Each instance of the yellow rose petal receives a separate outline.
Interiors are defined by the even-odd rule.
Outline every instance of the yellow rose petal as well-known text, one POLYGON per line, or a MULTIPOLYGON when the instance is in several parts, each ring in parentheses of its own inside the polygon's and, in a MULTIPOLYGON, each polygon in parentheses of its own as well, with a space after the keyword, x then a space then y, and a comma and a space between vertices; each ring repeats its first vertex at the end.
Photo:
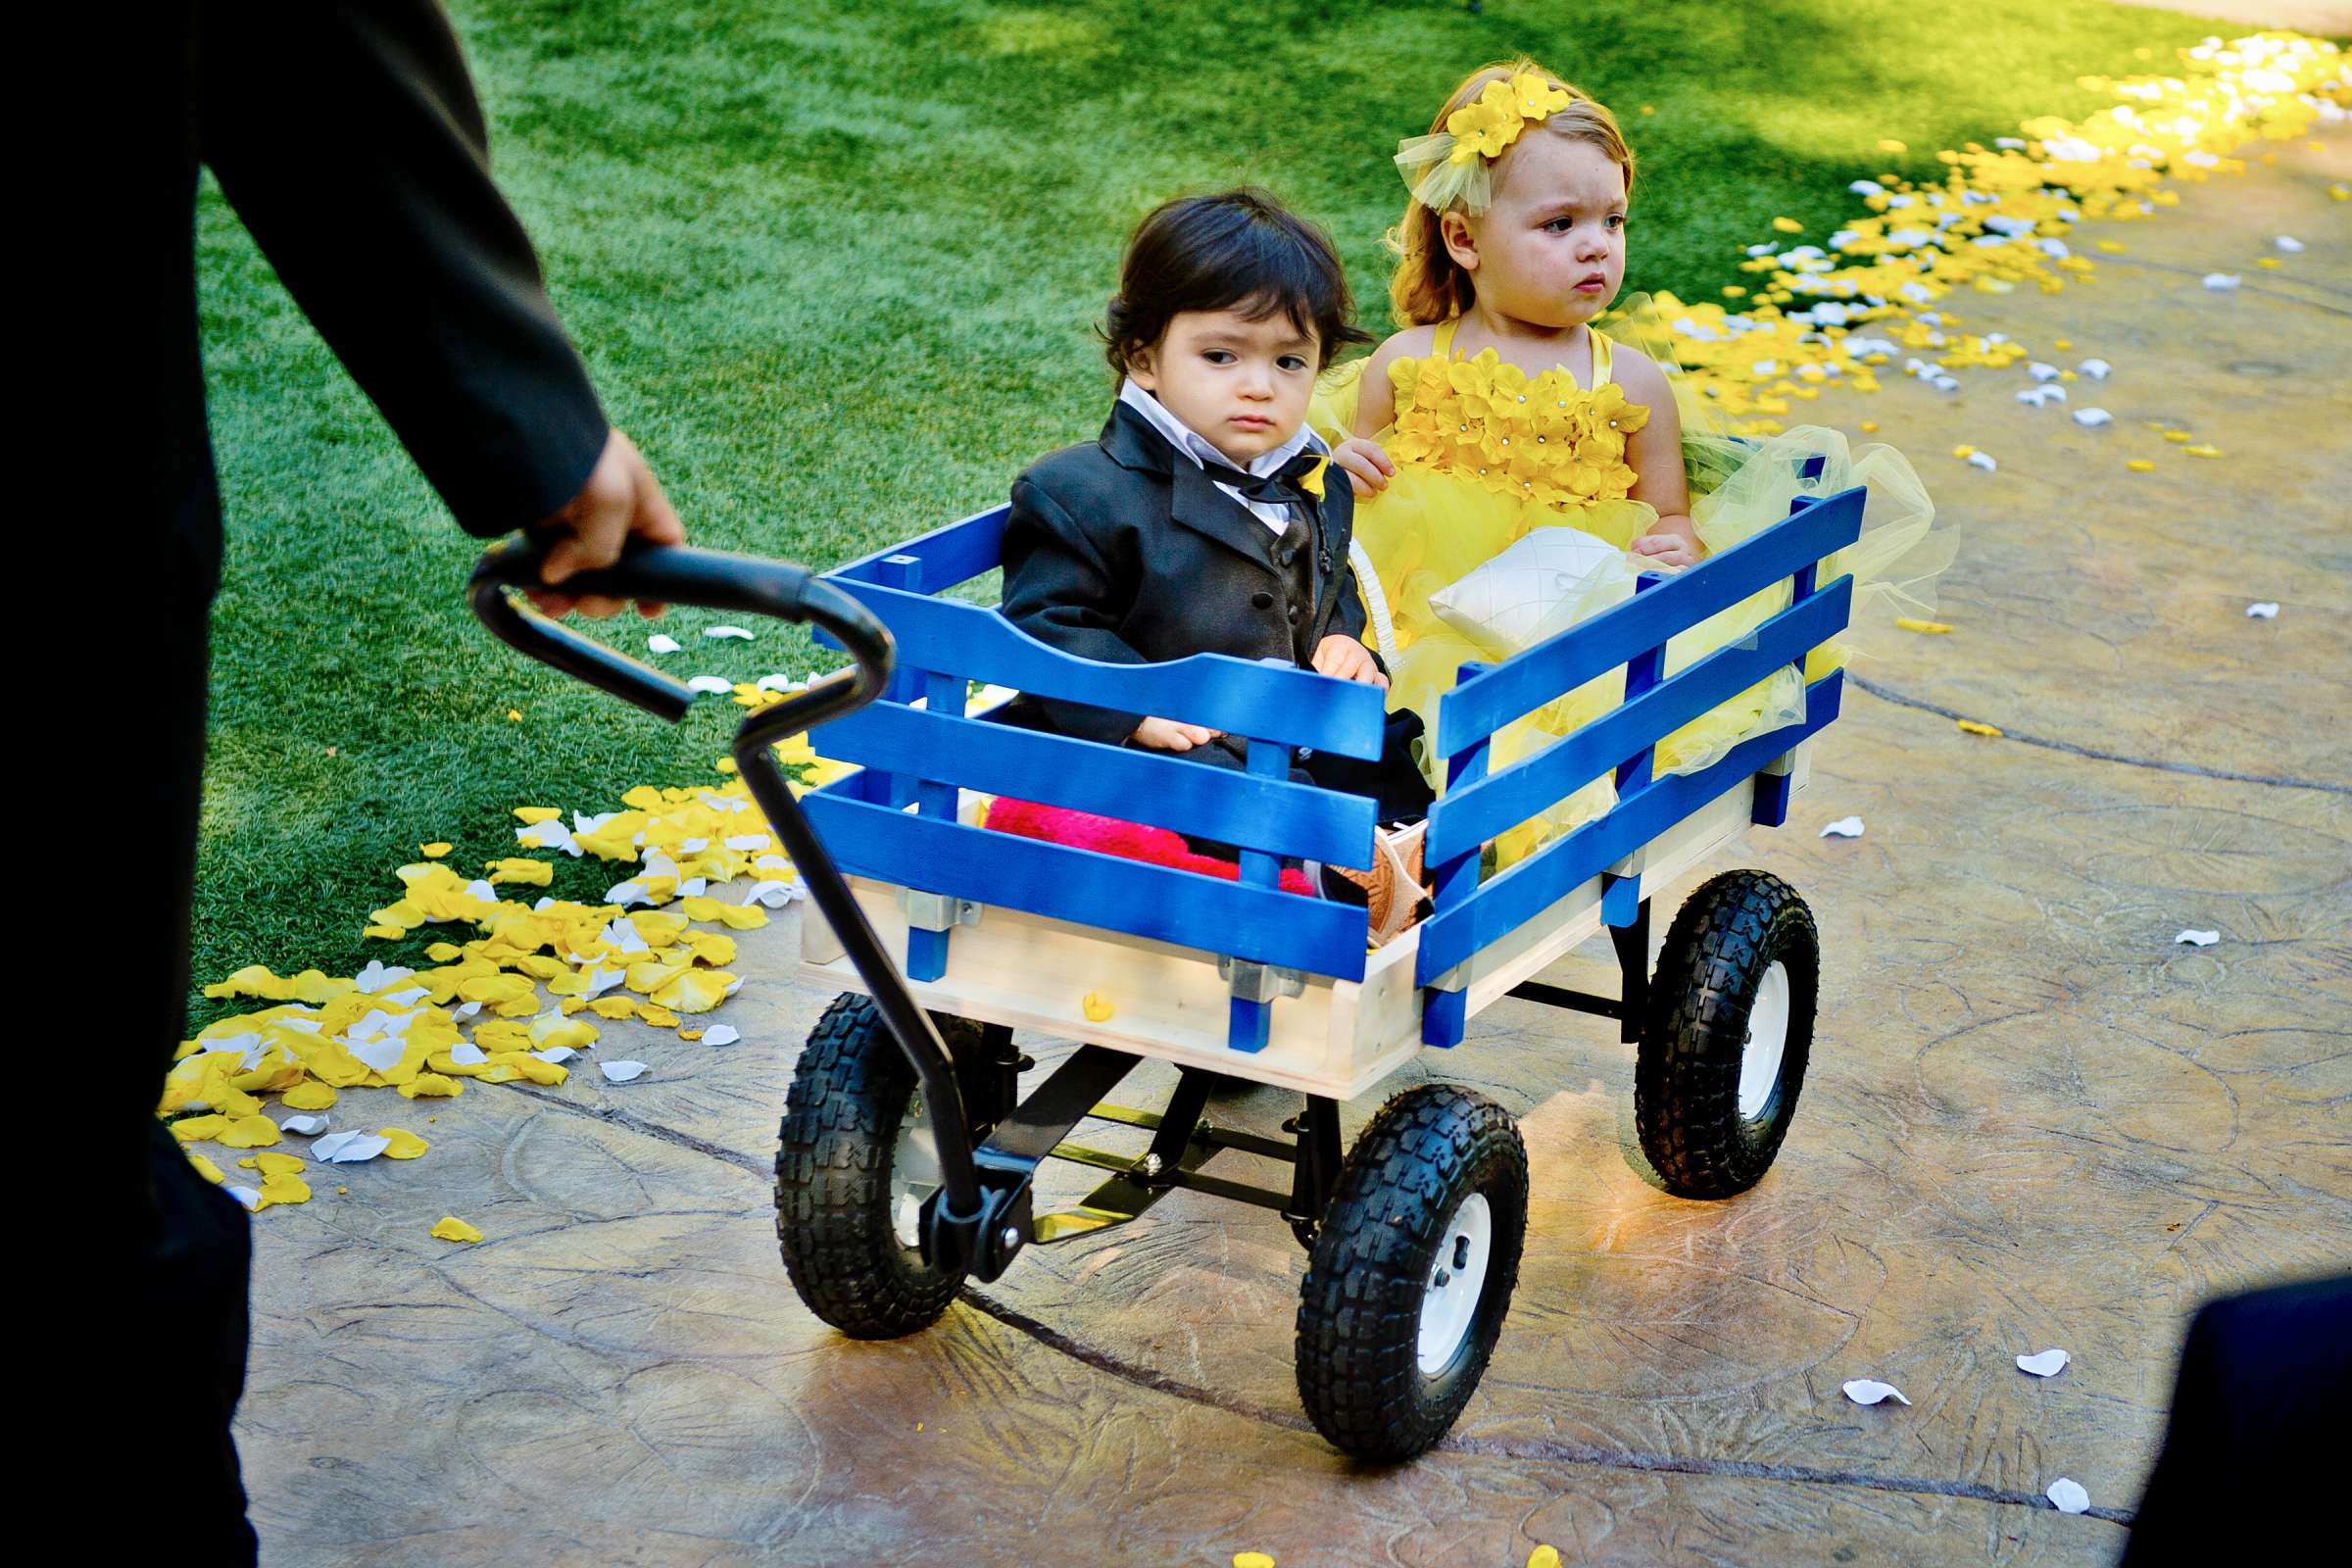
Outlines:
POLYGON ((1965 459, 1973 455, 1976 450, 1972 445, 1962 444, 1954 447, 1950 455, 1957 459, 1965 459))
POLYGON ((331 1107, 338 1099, 337 1091, 327 1084, 312 1080, 306 1080, 285 1091, 280 1097, 281 1102, 290 1109, 309 1111, 321 1110, 331 1107))
POLYGON ((398 1093, 404 1098, 414 1100, 419 1098, 454 1098, 463 1092, 463 1082, 436 1073, 424 1072, 417 1074, 412 1081, 398 1085, 398 1093))
POLYGON ((517 857, 489 861, 487 868, 491 872, 487 879, 493 885, 515 884, 540 887, 552 886, 554 868, 551 863, 527 858, 517 857))
POLYGON ((261 1184, 259 1200, 254 1204, 257 1210, 276 1205, 305 1203, 312 1198, 312 1191, 306 1182, 294 1175, 281 1173, 269 1175, 261 1184))
POLYGON ((1113 1016, 1114 1008, 1110 1001, 1099 992, 1089 992, 1082 1000, 1082 1009, 1086 1018, 1094 1023, 1107 1021, 1113 1016))
POLYGON ((475 1227, 454 1216, 446 1216, 432 1226, 430 1233, 434 1238, 457 1243, 479 1243, 483 1238, 482 1233, 475 1227))
POLYGON ((1907 144, 1899 140, 1889 138, 1879 140, 1876 145, 1878 151, 1892 153, 1902 153, 1907 151, 1907 144))
POLYGON ((1549 1544, 1538 1544, 1531 1552, 1527 1560, 1526 1568, 1562 1568, 1562 1558, 1557 1549, 1549 1544))
POLYGON ((637 1015, 640 1020, 655 1027, 665 1028, 674 1028, 682 1021, 679 1014, 663 1006, 641 1003, 637 1007, 637 1015))
POLYGON ((2054 340, 2053 348, 2060 351, 2072 350, 2073 345, 2071 339, 2061 338, 2054 340))
POLYGON ((588 1009, 600 1017, 614 1020, 625 1019, 635 1015, 638 1005, 633 998, 622 996, 609 996, 592 1001, 588 1005, 588 1009))
POLYGON ((1880 427, 1876 421, 1865 420, 1860 423, 1859 428, 1863 433, 1875 433, 1880 427))
POLYGON ((275 1123, 266 1115, 257 1112, 229 1120, 226 1126, 213 1137, 225 1147, 241 1149, 265 1148, 280 1143, 281 1136, 275 1123))
POLYGON ((454 848, 453 844, 443 841, 419 845, 419 852, 429 859, 436 859, 447 856, 454 848))
POLYGON ((2190 432, 2183 430, 2168 429, 2163 432, 2163 439, 2177 444, 2188 442, 2191 438, 2190 432))
POLYGON ((239 1167, 259 1170, 265 1175, 300 1174, 305 1168, 305 1161, 298 1156, 280 1153, 261 1153, 238 1161, 239 1167))
POLYGON ((2110 240, 2100 240, 2095 242, 2098 249, 2111 254, 2123 254, 2127 252, 2127 246, 2121 242, 2110 240))
POLYGON ((2222 457, 2222 451, 2218 447, 2210 445, 2190 445, 2183 448, 2185 454, 2194 457, 2211 459, 2222 457))
POLYGON ((2127 462, 2126 466, 2129 470, 2138 472, 2147 472, 2154 471, 2158 466, 2156 463, 2151 460, 2141 459, 2133 459, 2127 462))
POLYGON ((1895 618, 1894 625, 1900 629, 1926 635, 1938 635, 1951 633, 1953 626, 1946 623, 1904 616, 1895 618))
POLYGON ((514 808, 513 814, 526 825, 533 825, 561 817, 563 813, 562 808, 550 807, 525 807, 514 808))
POLYGON ((510 709, 506 711, 506 716, 509 721, 520 722, 523 716, 519 710, 510 709))
POLYGON ((1231 1560, 1231 1568, 1277 1568, 1276 1559, 1271 1555, 1260 1551, 1245 1550, 1234 1554, 1231 1560))
POLYGON ((188 1156, 191 1166, 210 1183, 220 1185, 225 1182, 224 1173, 209 1158, 199 1153, 189 1152, 188 1156))
POLYGON ((1958 728, 1965 733, 1995 737, 2001 737, 2004 732, 1996 726, 1973 720, 1961 719, 1956 721, 1958 728))
POLYGON ((378 1129, 378 1135, 390 1141, 383 1152, 384 1157, 400 1160, 416 1159, 426 1152, 430 1146, 428 1142, 419 1136, 406 1130, 392 1127, 378 1129))
POLYGON ((1792 234, 1803 232, 1803 223, 1787 217, 1775 217, 1772 220, 1772 227, 1779 232, 1792 234))

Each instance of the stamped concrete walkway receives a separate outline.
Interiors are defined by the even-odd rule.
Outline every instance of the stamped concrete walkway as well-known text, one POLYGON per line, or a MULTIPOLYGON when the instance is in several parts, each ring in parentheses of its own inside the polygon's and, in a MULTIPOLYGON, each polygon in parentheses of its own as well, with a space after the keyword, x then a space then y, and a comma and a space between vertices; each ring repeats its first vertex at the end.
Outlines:
MULTIPOLYGON (((428 1159, 351 1168, 347 1194, 258 1216, 253 1371, 239 1431, 268 1564, 1223 1564, 1244 1548, 1305 1564, 1519 1565, 1541 1541, 1587 1564, 2107 1564, 2158 1442, 2185 1316, 2209 1294, 2352 1260, 2352 208, 2324 189, 2352 175, 2352 138, 2187 193, 2064 296, 1964 297, 1967 325, 2113 361, 2104 431, 2013 402, 2011 374, 1815 406, 1847 428, 1868 417, 1915 457, 1966 545, 1942 596, 1953 636, 1914 639, 1865 668, 1789 831, 1755 835, 1741 859, 1793 880, 1820 916, 1828 972, 1814 1059, 1792 1140, 1759 1190, 1716 1205, 1668 1199, 1628 1160, 1631 1057, 1592 1021, 1511 1002, 1414 1071, 1472 1082, 1520 1116, 1534 1166, 1531 1252, 1493 1370, 1447 1444, 1390 1472, 1352 1466, 1302 1428, 1290 1364, 1300 1250, 1274 1217, 1178 1194, 1129 1229, 1031 1253, 925 1335, 891 1345, 849 1344, 810 1319, 788 1288, 771 1239, 767 1168, 795 1049, 826 999, 792 984, 793 921, 747 943, 740 1046, 720 1052, 617 1025, 607 1046, 654 1064, 636 1085, 476 1090, 439 1109, 428 1159), (1864 1374, 1899 1383, 1913 1405, 1856 1408, 1838 1385, 1864 1374), (2059 1345, 2076 1360, 2053 1382, 2021 1376, 2011 1356, 2059 1345), (2092 1516, 2059 1516, 2039 1495, 2061 1474, 2089 1489, 2092 1516), (2203 462, 2163 444, 2141 421, 2185 427, 2226 454, 2203 462), (456 1249, 425 1235, 443 1212, 470 1218, 489 1240, 456 1249), (2252 266, 2280 232, 2309 244, 2278 272, 2252 266), (1858 842, 1816 839, 1819 823, 1853 812, 1869 822, 1858 842), (1949 459, 1956 440, 1998 455, 1994 475, 1949 459), (1952 713, 2002 725, 2005 741, 1960 733, 1952 713), (2175 946, 2185 926, 2219 929, 2217 947, 2175 946), (2217 269, 2246 277, 2231 295, 2199 286, 2217 269)), ((1268 1128, 1291 1107, 1271 1094, 1228 1101, 1218 1113, 1268 1128)))

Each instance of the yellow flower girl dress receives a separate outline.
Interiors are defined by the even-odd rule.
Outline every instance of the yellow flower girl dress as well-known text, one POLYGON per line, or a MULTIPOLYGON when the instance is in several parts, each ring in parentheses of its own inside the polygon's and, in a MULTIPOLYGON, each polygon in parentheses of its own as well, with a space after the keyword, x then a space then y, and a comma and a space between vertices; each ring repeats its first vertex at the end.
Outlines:
MULTIPOLYGON (((1652 416, 1612 380, 1612 340, 1592 328, 1592 386, 1558 367, 1532 376, 1489 350, 1468 358, 1450 351, 1458 319, 1439 324, 1427 356, 1394 360, 1395 422, 1374 435, 1396 467, 1386 490, 1358 499, 1354 531, 1372 563, 1393 625, 1390 707, 1420 712, 1432 740, 1420 760, 1434 787, 1445 787, 1438 703, 1464 662, 1503 660, 1631 594, 1637 564, 1617 562, 1535 612, 1483 618, 1453 590, 1538 530, 1569 526, 1620 553, 1655 527, 1655 509, 1630 497, 1638 474, 1626 461, 1627 439, 1652 416)), ((1705 433, 1706 411, 1681 402, 1695 530, 1712 556, 1787 516, 1793 498, 1869 487, 1862 539, 1825 564, 1821 581, 1855 575, 1855 625, 1927 611, 1923 591, 1951 557, 1948 538, 1931 533, 1934 506, 1906 460, 1884 445, 1852 450, 1838 431, 1805 426, 1757 442, 1705 433), (1802 477, 1809 458, 1822 459, 1817 477, 1802 477)), ((1661 740, 1652 764, 1659 775, 1703 768, 1743 739, 1802 718, 1804 682, 1786 668, 1661 740)), ((1623 671, 1606 674, 1497 733, 1490 758, 1496 771, 1622 702, 1623 671)), ((1738 604, 1668 641, 1662 673, 1670 674, 1746 633, 1790 602, 1786 583, 1738 604)), ((1496 843, 1497 864, 1507 865, 1614 803, 1606 777, 1496 843)), ((1351 433, 1364 359, 1326 373, 1309 414, 1318 431, 1335 444, 1351 433)), ((1803 679, 1817 679, 1840 662, 1842 648, 1815 652, 1803 679)))

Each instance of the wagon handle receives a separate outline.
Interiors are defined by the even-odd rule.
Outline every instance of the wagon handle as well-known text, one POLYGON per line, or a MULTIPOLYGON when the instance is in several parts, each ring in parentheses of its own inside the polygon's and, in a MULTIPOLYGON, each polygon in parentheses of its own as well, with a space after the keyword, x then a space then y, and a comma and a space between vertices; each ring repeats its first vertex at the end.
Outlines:
MULTIPOLYGON (((804 566, 710 551, 634 542, 614 565, 581 572, 563 583, 565 593, 664 602, 813 623, 851 654, 855 663, 746 716, 731 747, 739 771, 806 882, 812 900, 840 939, 917 1078, 933 1118, 942 1171, 942 1219, 975 1221, 982 1201, 963 1104, 951 1055, 797 803, 773 754, 776 744, 863 707, 882 695, 896 651, 888 628, 855 598, 804 566)), ((476 615, 491 632, 519 651, 673 723, 684 716, 695 696, 685 684, 528 608, 508 590, 540 586, 546 543, 518 535, 486 551, 472 573, 467 590, 476 615)))

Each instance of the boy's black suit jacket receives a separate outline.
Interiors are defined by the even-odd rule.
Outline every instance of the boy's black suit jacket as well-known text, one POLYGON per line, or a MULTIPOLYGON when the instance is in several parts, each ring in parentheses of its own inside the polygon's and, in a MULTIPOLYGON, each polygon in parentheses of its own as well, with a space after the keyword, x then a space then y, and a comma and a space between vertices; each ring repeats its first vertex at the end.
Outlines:
MULTIPOLYGON (((1293 663, 1330 634, 1361 637, 1367 620, 1348 555, 1352 526, 1353 493, 1345 472, 1328 467, 1318 539, 1309 535, 1302 572, 1280 564, 1276 532, 1217 487, 1213 477, 1129 407, 1117 406, 1098 441, 1057 451, 1039 461, 1015 481, 1004 541, 1004 614, 1023 631, 1064 652, 1106 663, 1161 662, 1204 652, 1293 663)), ((1004 721, 1113 744, 1124 742, 1144 715, 1024 696, 1002 711, 1004 721)))

